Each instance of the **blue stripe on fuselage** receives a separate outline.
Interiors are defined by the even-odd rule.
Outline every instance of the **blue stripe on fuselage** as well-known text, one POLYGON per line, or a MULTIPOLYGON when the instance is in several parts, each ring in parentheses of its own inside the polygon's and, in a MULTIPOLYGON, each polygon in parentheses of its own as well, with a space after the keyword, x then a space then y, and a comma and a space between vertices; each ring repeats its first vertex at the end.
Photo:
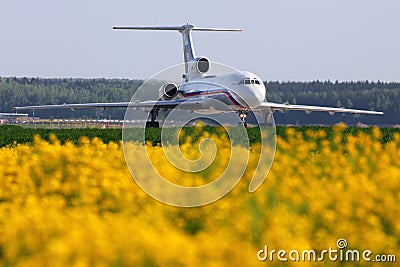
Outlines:
POLYGON ((192 97, 208 95, 209 96, 215 95, 216 96, 222 94, 223 94, 230 100, 230 104, 232 104, 241 108, 246 108, 248 107, 244 106, 237 101, 228 90, 224 89, 213 89, 215 90, 199 91, 189 92, 181 91, 179 92, 182 96, 187 97, 192 97))

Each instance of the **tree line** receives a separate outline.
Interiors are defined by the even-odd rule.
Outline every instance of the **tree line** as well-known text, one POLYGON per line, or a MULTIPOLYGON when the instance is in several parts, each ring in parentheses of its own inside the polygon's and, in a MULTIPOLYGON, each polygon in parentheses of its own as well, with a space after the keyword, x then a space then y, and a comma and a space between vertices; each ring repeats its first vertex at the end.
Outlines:
MULTIPOLYGON (((341 122, 349 124, 361 123, 379 125, 389 125, 400 124, 400 83, 394 82, 379 82, 360 81, 354 82, 319 81, 308 82, 286 82, 268 81, 264 83, 267 89, 267 101, 282 103, 316 105, 362 109, 385 111, 385 116, 369 115, 337 114, 331 116, 325 113, 318 112, 308 115, 301 111, 289 111, 285 113, 275 112, 274 116, 276 124, 290 124, 299 125, 322 124, 329 125, 341 122)), ((98 102, 112 102, 129 101, 143 81, 126 79, 77 79, 73 78, 55 79, 16 77, 0 77, 0 112, 11 112, 14 106, 73 103, 98 102)), ((123 119, 125 109, 79 109, 75 111, 60 109, 58 110, 36 110, 34 115, 43 118, 72 118, 123 119)))
POLYGON ((308 115, 300 111, 283 113, 275 112, 274 117, 277 124, 298 124, 302 125, 317 124, 331 125, 340 122, 344 122, 348 124, 353 124, 362 123, 370 125, 391 125, 400 124, 400 83, 394 82, 372 82, 366 81, 348 82, 315 81, 311 82, 266 82, 268 101, 282 103, 287 101, 291 104, 298 104, 317 105, 382 111, 386 114, 382 115, 372 115, 336 114, 332 116, 324 112, 318 112, 308 115))

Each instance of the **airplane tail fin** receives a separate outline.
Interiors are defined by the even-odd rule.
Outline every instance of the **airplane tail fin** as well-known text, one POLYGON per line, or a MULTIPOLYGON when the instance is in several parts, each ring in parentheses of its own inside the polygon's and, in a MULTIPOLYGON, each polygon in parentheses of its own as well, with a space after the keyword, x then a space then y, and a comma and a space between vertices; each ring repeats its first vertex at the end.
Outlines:
POLYGON ((191 35, 191 31, 242 31, 242 29, 236 29, 214 28, 206 28, 196 27, 190 24, 186 24, 181 26, 142 26, 126 27, 114 26, 113 29, 124 30, 155 30, 174 31, 178 31, 182 34, 183 42, 183 49, 185 66, 186 78, 190 72, 189 67, 189 63, 196 61, 191 35))

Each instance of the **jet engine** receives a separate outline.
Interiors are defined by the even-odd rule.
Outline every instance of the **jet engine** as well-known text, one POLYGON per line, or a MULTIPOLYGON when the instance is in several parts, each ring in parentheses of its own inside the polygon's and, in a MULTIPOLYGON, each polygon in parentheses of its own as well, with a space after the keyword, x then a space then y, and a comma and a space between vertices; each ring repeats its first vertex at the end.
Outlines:
POLYGON ((197 72, 201 73, 201 74, 205 73, 209 70, 210 66, 210 64, 209 60, 205 57, 201 57, 194 59, 196 60, 195 64, 197 72))
POLYGON ((178 94, 178 87, 176 84, 172 83, 167 83, 163 85, 162 85, 159 90, 159 98, 163 100, 171 99, 177 96, 178 94))

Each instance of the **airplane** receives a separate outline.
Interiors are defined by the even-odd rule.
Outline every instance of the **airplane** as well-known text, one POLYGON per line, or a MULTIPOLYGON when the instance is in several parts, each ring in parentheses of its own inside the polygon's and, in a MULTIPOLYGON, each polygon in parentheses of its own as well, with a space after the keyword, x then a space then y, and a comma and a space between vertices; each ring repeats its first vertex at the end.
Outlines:
POLYGON ((237 112, 241 121, 245 127, 247 127, 246 118, 249 111, 262 112, 270 114, 277 110, 284 112, 287 110, 300 110, 304 111, 308 114, 315 111, 322 112, 327 112, 331 115, 338 113, 373 114, 382 114, 384 112, 365 110, 303 105, 294 105, 286 103, 274 103, 266 101, 266 88, 261 78, 252 72, 244 71, 214 75, 208 75, 211 63, 208 58, 195 56, 191 34, 192 31, 220 31, 239 32, 243 29, 207 28, 196 27, 191 24, 187 24, 180 26, 146 26, 124 27, 114 26, 113 30, 145 30, 168 31, 177 31, 182 33, 185 71, 182 76, 183 82, 179 85, 175 83, 165 83, 159 89, 159 99, 134 102, 98 103, 64 104, 14 107, 15 110, 57 109, 100 108, 139 108, 150 109, 146 128, 152 127, 159 128, 158 116, 159 110, 170 110, 175 108, 191 110, 199 114, 210 113, 226 112, 226 110, 219 110, 213 105, 211 100, 218 100, 230 107, 233 111, 237 112))

